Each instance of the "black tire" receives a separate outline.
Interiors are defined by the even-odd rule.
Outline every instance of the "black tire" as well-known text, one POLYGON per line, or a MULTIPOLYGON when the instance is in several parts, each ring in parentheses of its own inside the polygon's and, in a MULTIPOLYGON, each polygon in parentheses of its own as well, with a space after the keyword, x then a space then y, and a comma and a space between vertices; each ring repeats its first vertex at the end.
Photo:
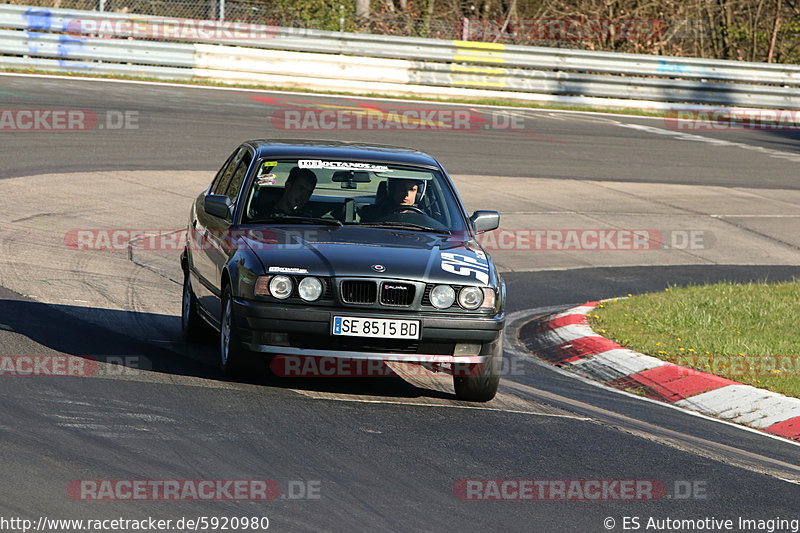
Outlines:
POLYGON ((185 341, 194 343, 203 341, 206 337, 209 327, 199 314, 197 299, 192 289, 190 277, 188 269, 184 269, 181 324, 182 328, 182 337, 185 341))
POLYGON ((220 321, 219 344, 219 364, 221 372, 228 378, 241 378, 248 374, 251 360, 248 353, 241 343, 236 325, 236 318, 233 312, 233 300, 230 286, 226 286, 222 295, 222 308, 220 321))
POLYGON ((458 399, 466 401, 479 402, 488 402, 494 398, 498 390, 502 360, 503 335, 501 334, 496 342, 491 355, 484 364, 454 364, 454 374, 453 379, 455 392, 458 399))

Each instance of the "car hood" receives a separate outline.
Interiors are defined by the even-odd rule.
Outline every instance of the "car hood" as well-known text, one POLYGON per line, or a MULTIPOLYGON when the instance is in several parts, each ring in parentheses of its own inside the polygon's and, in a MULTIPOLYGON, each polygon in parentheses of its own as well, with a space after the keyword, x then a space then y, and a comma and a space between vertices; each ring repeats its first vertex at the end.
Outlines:
POLYGON ((261 261, 265 274, 307 274, 320 276, 355 277, 371 277, 466 285, 493 286, 497 284, 495 269, 490 258, 469 235, 450 235, 407 230, 351 226, 337 227, 298 227, 290 229, 271 227, 249 228, 241 234, 245 244, 261 261))

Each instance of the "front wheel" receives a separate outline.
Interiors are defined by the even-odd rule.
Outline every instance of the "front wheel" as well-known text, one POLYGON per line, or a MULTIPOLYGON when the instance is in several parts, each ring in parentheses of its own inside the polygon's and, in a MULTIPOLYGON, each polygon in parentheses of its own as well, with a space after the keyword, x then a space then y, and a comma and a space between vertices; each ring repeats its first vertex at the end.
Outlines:
POLYGON ((222 314, 220 323, 219 350, 219 365, 222 372, 226 377, 237 378, 242 377, 246 372, 247 355, 246 351, 242 345, 239 338, 238 330, 235 324, 235 318, 233 312, 233 300, 230 287, 226 286, 223 292, 222 299, 222 314))
POLYGON ((208 326, 199 314, 197 299, 192 289, 190 275, 187 268, 184 272, 182 303, 182 314, 181 318, 182 332, 183 339, 188 342, 197 342, 202 341, 207 330, 208 326))
POLYGON ((502 333, 495 342, 490 356, 484 364, 471 364, 461 363, 454 365, 454 374, 453 379, 455 392, 458 399, 466 401, 479 402, 488 402, 494 398, 499 387, 503 340, 502 333))

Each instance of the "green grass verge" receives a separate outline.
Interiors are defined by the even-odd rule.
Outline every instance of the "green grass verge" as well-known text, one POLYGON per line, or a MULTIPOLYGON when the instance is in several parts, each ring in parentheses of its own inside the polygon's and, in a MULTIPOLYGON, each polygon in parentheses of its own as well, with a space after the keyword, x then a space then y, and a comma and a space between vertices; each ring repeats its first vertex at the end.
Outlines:
POLYGON ((200 80, 185 81, 179 80, 169 80, 140 76, 93 74, 79 72, 67 73, 33 69, 0 68, 0 72, 4 72, 87 78, 144 81, 166 83, 178 85, 188 85, 214 87, 227 87, 244 89, 283 92, 300 92, 314 94, 355 98, 360 97, 369 97, 390 100, 407 100, 411 101, 453 103, 538 109, 595 112, 601 113, 661 117, 668 117, 668 112, 645 111, 636 109, 618 108, 603 108, 588 106, 575 106, 539 103, 532 101, 527 101, 498 98, 445 98, 425 97, 410 95, 405 96, 376 93, 358 93, 265 85, 228 83, 200 80))
POLYGON ((800 306, 800 281, 782 283, 761 282, 744 284, 724 283, 710 285, 666 288, 665 292, 639 295, 600 304, 588 317, 593 328, 601 334, 630 349, 671 362, 790 396, 800 397, 800 328, 797 323, 800 306))

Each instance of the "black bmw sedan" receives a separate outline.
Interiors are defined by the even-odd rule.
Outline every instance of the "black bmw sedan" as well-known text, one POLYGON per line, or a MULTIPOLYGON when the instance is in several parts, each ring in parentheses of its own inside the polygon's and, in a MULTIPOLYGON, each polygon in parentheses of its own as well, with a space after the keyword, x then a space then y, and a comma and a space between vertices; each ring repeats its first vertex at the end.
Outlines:
POLYGON ((182 332, 188 341, 198 340, 209 327, 219 335, 219 363, 225 375, 238 376, 255 361, 267 364, 271 358, 289 356, 419 363, 452 373, 456 396, 463 400, 490 401, 498 389, 503 342, 505 286, 488 254, 477 244, 476 234, 498 228, 500 215, 494 211, 466 212, 446 171, 432 156, 418 151, 387 146, 326 141, 254 140, 241 144, 221 167, 211 184, 193 202, 182 260, 183 278, 182 332))

